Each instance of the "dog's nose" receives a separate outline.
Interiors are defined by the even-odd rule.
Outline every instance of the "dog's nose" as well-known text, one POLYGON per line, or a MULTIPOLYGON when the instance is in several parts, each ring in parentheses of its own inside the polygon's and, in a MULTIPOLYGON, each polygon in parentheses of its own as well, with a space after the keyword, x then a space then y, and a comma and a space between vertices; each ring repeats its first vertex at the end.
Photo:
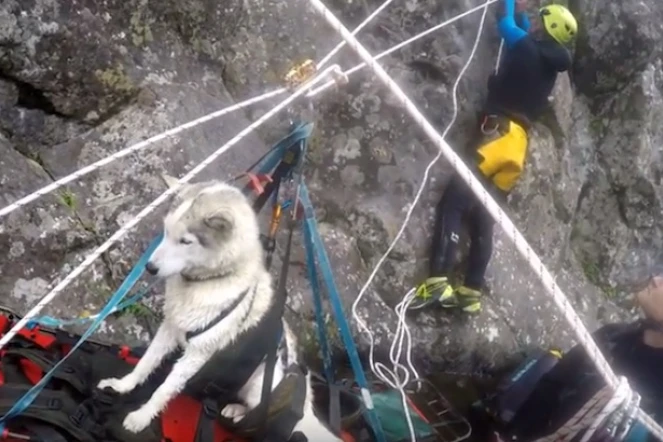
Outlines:
POLYGON ((159 270, 157 266, 155 265, 150 261, 148 261, 148 262, 145 266, 146 271, 152 275, 156 275, 157 274, 159 270))

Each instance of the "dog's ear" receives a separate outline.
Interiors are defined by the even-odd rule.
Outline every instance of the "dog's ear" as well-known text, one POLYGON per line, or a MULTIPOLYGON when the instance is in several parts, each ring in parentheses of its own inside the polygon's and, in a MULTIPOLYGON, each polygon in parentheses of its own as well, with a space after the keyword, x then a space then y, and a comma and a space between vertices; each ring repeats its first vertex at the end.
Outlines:
POLYGON ((161 176, 165 183, 169 188, 173 188, 174 187, 179 183, 178 179, 170 175, 166 174, 162 174, 161 176))
POLYGON ((232 216, 225 212, 218 212, 208 216, 204 220, 204 224, 208 227, 216 231, 220 232, 224 232, 228 231, 232 228, 233 224, 232 216))

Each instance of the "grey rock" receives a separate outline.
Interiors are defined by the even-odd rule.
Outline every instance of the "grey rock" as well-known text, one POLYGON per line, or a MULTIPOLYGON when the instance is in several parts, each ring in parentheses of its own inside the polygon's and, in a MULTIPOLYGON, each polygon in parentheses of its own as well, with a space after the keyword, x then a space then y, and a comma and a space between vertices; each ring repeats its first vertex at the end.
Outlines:
POLYGON ((646 67, 660 57, 661 49, 659 42, 661 30, 660 23, 663 16, 663 5, 659 2, 643 2, 633 1, 605 4, 591 0, 570 0, 569 7, 581 20, 577 48, 574 74, 579 90, 583 93, 596 98, 609 98, 613 93, 618 93, 631 82, 635 80, 646 67))
MULTIPOLYGON (((279 87, 284 74, 298 61, 323 57, 340 39, 303 1, 237 0, 222 3, 203 0, 148 2, 144 0, 66 3, 57 0, 9 1, 0 6, 0 132, 0 202, 5 204, 128 145, 212 111, 279 87)), ((548 114, 533 128, 526 173, 504 208, 555 278, 590 330, 605 322, 632 317, 632 312, 618 306, 637 270, 660 261, 661 241, 661 121, 660 5, 628 0, 606 6, 595 0, 575 0, 582 31, 575 53, 576 67, 571 78, 560 76, 548 114)), ((309 146, 307 179, 346 315, 374 267, 397 234, 436 149, 382 85, 365 70, 352 76, 349 84, 294 106, 213 162, 197 179, 230 178, 248 166, 285 132, 289 119, 305 115, 317 125, 309 146)), ((13 259, 0 263, 2 302, 24 313, 47 291, 50 283, 67 274, 90 252, 165 190, 159 174, 183 175, 273 105, 274 99, 181 133, 93 173, 50 196, 38 200, 3 219, 0 245, 13 259)), ((494 256, 489 267, 485 308, 480 316, 470 318, 438 311, 424 312, 408 318, 415 344, 415 359, 423 372, 443 368, 472 370, 499 366, 532 346, 569 346, 575 341, 570 329, 532 271, 501 229, 496 227, 494 256)), ((444 159, 434 165, 410 222, 358 306, 359 316, 368 319, 380 354, 389 350, 396 319, 393 308, 425 275, 433 210, 453 169, 444 159)), ((441 131, 454 115, 452 86, 474 43, 480 16, 479 12, 382 60, 383 66, 441 131)), ((160 228, 164 206, 148 217, 106 253, 49 307, 48 313, 67 318, 98 310, 160 228)), ((373 54, 478 4, 467 0, 394 3, 359 36, 373 54)), ((458 116, 447 140, 460 152, 469 141, 499 44, 491 10, 475 59, 458 88, 458 116)), ((315 352, 311 301, 301 240, 298 234, 289 283, 289 310, 308 349, 315 352)), ((157 320, 160 300, 158 285, 143 310, 137 309, 108 321, 98 336, 108 340, 145 341, 157 320)), ((350 29, 358 24, 379 2, 328 2, 350 29)), ((358 61, 347 47, 331 61, 347 69, 358 61)), ((366 352, 368 341, 351 319, 359 349, 366 352)), ((331 318, 326 320, 334 342, 342 347, 331 318)))
POLYGON ((592 178, 588 183, 588 193, 579 206, 579 219, 585 219, 577 224, 576 249, 585 260, 596 263, 600 271, 598 277, 613 287, 624 288, 637 282, 647 270, 660 263, 663 238, 661 219, 663 196, 661 177, 661 143, 663 136, 658 122, 661 116, 663 102, 661 98, 662 82, 660 61, 649 66, 618 94, 610 99, 610 105, 595 117, 594 123, 601 128, 596 148, 597 166, 592 178))
POLYGON ((9 81, 5 80, 0 80, 0 104, 3 108, 7 108, 13 106, 17 103, 19 94, 16 85, 9 81))

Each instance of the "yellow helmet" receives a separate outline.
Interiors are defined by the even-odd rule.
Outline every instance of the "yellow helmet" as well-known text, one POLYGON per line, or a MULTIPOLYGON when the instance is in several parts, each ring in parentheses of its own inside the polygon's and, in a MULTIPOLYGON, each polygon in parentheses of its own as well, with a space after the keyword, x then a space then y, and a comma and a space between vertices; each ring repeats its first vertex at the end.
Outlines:
POLYGON ((572 41, 576 35, 578 27, 576 19, 570 11, 564 6, 556 4, 552 4, 541 8, 539 12, 546 30, 551 37, 561 44, 565 45, 572 41))

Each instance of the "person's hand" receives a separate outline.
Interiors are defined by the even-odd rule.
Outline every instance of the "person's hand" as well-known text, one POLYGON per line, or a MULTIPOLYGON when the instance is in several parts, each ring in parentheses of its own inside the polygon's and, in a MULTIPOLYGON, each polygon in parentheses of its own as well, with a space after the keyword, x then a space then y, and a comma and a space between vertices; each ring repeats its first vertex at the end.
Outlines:
POLYGON ((515 0, 515 9, 516 13, 523 12, 527 9, 528 4, 528 0, 515 0))
MULTIPOLYGON (((499 0, 497 3, 497 7, 495 10, 496 18, 499 20, 504 17, 506 11, 505 2, 509 0, 499 0)), ((517 13, 521 12, 527 9, 528 0, 514 0, 515 10, 514 12, 517 13)))

